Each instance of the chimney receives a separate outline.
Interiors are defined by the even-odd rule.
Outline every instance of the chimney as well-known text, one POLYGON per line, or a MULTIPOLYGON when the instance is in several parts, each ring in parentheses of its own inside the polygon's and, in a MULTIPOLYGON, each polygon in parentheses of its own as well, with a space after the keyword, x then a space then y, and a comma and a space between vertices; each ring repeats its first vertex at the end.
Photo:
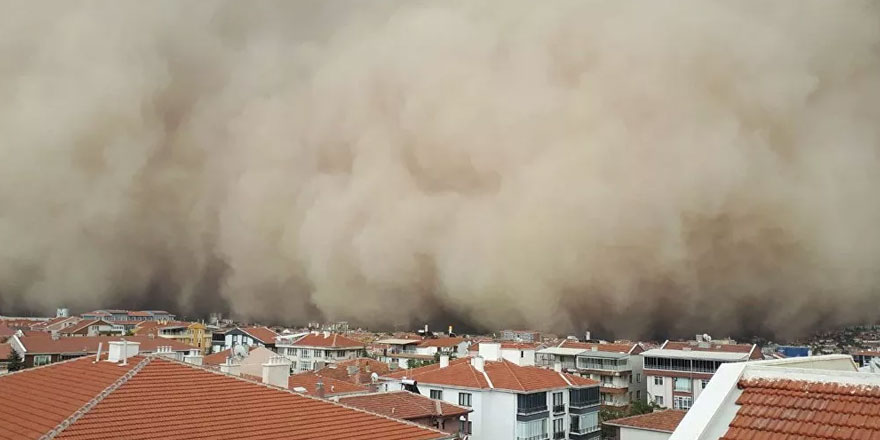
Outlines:
POLYGON ((317 392, 315 393, 318 398, 322 398, 322 400, 325 396, 325 392, 324 385, 321 379, 320 378, 316 384, 315 391, 317 392))
POLYGON ((586 331, 585 334, 585 340, 588 341, 591 339, 591 333, 590 331, 586 331))
POLYGON ((184 362, 190 364, 200 366, 203 364, 203 357, 200 351, 196 349, 192 349, 188 354, 184 356, 184 362))
POLYGON ((222 373, 229 374, 233 376, 240 376, 240 364, 235 361, 230 357, 228 357, 225 363, 220 365, 220 370, 222 373))
POLYGON ((485 361, 483 357, 478 355, 479 356, 474 356, 471 360, 471 364, 476 370, 480 372, 484 372, 485 370, 485 361))
POLYGON ((448 330, 448 334, 451 335, 453 334, 453 326, 451 325, 449 325, 448 330))
POLYGON ((441 369, 449 366, 449 356, 444 354, 440 356, 439 363, 441 369))
POLYGON ((126 359, 139 354, 139 347, 140 343, 127 341, 123 339, 118 341, 109 341, 108 356, 108 361, 115 362, 126 361, 126 359))
POLYGON ((324 338, 329 338, 330 336, 330 332, 328 331, 324 331, 323 334, 324 338))
POLYGON ((54 340, 58 340, 60 336, 58 330, 51 330, 51 339, 54 340))
POLYGON ((267 363, 262 364, 262 383, 282 388, 287 389, 290 373, 290 362, 285 356, 271 356, 267 363))
POLYGON ((553 370, 556 372, 561 372, 562 370, 562 366, 561 362, 557 361, 553 363, 553 370))

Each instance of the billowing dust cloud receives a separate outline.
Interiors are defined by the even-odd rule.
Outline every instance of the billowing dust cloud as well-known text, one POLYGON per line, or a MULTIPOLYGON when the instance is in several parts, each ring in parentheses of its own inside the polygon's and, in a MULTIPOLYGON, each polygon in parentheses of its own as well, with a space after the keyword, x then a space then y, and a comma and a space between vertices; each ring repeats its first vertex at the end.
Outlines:
POLYGON ((875 319, 880 291, 880 13, 876 2, 844 1, 513 2, 268 2, 8 1, 0 23, 0 313, 123 306, 165 306, 189 314, 224 309, 241 318, 285 323, 345 319, 381 328, 448 319, 478 328, 526 327, 563 332, 591 329, 622 337, 701 332, 795 334, 812 328, 875 319))

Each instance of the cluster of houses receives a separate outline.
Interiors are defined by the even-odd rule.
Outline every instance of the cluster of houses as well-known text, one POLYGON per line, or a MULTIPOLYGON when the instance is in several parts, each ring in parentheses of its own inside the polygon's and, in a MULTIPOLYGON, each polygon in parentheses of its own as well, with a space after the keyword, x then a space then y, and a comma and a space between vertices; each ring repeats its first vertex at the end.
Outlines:
MULTIPOLYGON (((388 425, 388 433, 401 431, 400 438, 514 439, 518 440, 611 438, 617 440, 660 439, 760 438, 762 426, 748 411, 744 395, 779 392, 787 396, 800 385, 770 383, 777 379, 813 381, 850 380, 846 384, 874 386, 874 373, 864 371, 849 356, 787 357, 778 355, 766 361, 759 347, 699 335, 691 341, 666 341, 661 344, 569 338, 556 340, 532 331, 504 330, 495 337, 461 337, 451 332, 378 334, 360 331, 276 330, 261 326, 227 327, 175 320, 175 316, 163 311, 98 310, 75 317, 61 311, 53 319, 0 319, 0 360, 19 356, 22 370, 0 377, 0 399, 17 387, 35 386, 31 377, 58 374, 60 380, 74 372, 86 375, 104 375, 110 363, 128 367, 135 373, 129 382, 136 383, 143 372, 154 370, 144 382, 161 388, 155 376, 192 376, 192 381, 218 382, 241 388, 242 395, 263 395, 266 389, 278 391, 271 398, 297 409, 303 405, 326 405, 330 414, 338 414, 338 421, 315 416, 316 429, 359 418, 353 409, 400 425, 388 425), (637 402, 656 409, 649 414, 600 421, 600 407, 625 411, 637 402)), ((104 432, 86 421, 98 405, 73 422, 66 420, 61 437, 73 427, 104 432)), ((40 438, 52 432, 41 429, 19 431, 13 438, 40 438)), ((376 428, 362 438, 398 438, 383 434, 376 428)), ((307 434, 311 422, 306 416, 297 419, 307 434)), ((274 426, 285 417, 274 413, 267 426, 274 426)), ((238 396, 217 390, 218 409, 221 395, 236 400, 238 396)), ((0 426, 6 417, 15 417, 0 410, 0 426)), ((347 434, 327 438, 361 438, 347 434)), ((203 428, 208 434, 214 427, 206 423, 203 428)))

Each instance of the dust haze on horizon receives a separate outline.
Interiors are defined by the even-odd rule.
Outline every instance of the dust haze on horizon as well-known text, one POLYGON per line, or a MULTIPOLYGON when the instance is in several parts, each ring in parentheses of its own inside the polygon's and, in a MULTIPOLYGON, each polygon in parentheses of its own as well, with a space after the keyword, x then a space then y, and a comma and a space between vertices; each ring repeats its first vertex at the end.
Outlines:
POLYGON ((194 314, 224 309, 243 319, 271 321, 346 320, 382 328, 453 318, 477 328, 527 327, 560 332, 598 330, 620 337, 692 333, 797 335, 818 327, 876 320, 880 282, 880 5, 865 1, 785 1, 559 2, 541 3, 512 1, 384 2, 301 1, 281 2, 0 1, 0 268, 0 314, 67 306, 79 311, 110 306, 160 306, 194 314))

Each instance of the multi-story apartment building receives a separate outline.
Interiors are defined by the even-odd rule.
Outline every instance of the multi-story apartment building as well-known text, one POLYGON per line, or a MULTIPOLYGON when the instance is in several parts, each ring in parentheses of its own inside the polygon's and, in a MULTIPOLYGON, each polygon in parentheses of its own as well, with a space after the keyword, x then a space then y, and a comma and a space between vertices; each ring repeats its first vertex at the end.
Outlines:
POLYGON ((389 374, 383 386, 386 390, 409 389, 432 398, 471 408, 473 412, 463 428, 471 440, 496 439, 537 440, 546 439, 598 439, 601 433, 598 420, 599 398, 598 382, 560 371, 532 366, 520 366, 502 358, 500 343, 480 343, 479 355, 452 360, 443 354, 439 363, 411 370, 401 370, 389 374))
POLYGON ((410 368, 412 361, 434 360, 433 354, 426 354, 417 352, 417 348, 423 341, 420 339, 385 338, 374 342, 375 352, 379 360, 387 364, 392 368, 410 368))
POLYGON ((530 330, 514 330, 508 329, 499 331, 499 339, 503 341, 535 343, 541 342, 541 335, 539 332, 530 330))
POLYGON ((276 339, 279 335, 272 330, 266 327, 258 327, 239 327, 228 330, 224 332, 212 332, 211 338, 212 348, 212 352, 217 352, 231 348, 236 345, 255 346, 263 346, 273 350, 275 349, 276 339))
POLYGON ((103 309, 81 314, 82 319, 103 319, 107 321, 173 321, 176 316, 165 311, 157 310, 135 311, 107 309, 103 309))
POLYGON ((312 371, 321 369, 336 362, 354 359, 365 355, 365 344, 339 334, 313 332, 294 340, 280 338, 276 344, 276 351, 292 361, 291 367, 292 371, 312 371))
POLYGON ((156 336, 161 338, 172 339, 192 346, 198 348, 203 355, 211 345, 212 338, 212 334, 203 323, 195 322, 193 323, 183 323, 160 326, 156 327, 156 336))
POLYGON ((635 401, 642 401, 646 399, 647 392, 646 381, 643 375, 641 354, 645 349, 640 343, 588 343, 566 340, 557 346, 537 351, 538 364, 545 367, 552 367, 558 362, 563 370, 596 380, 600 385, 601 405, 613 407, 624 407, 635 401))
POLYGON ((693 341, 678 342, 674 341, 667 341, 658 349, 647 350, 642 353, 644 361, 644 373, 646 377, 648 398, 662 407, 668 408, 688 410, 706 387, 714 374, 722 364, 764 359, 761 351, 756 345, 744 344, 737 344, 733 341, 712 342, 709 337, 704 335, 693 341))

